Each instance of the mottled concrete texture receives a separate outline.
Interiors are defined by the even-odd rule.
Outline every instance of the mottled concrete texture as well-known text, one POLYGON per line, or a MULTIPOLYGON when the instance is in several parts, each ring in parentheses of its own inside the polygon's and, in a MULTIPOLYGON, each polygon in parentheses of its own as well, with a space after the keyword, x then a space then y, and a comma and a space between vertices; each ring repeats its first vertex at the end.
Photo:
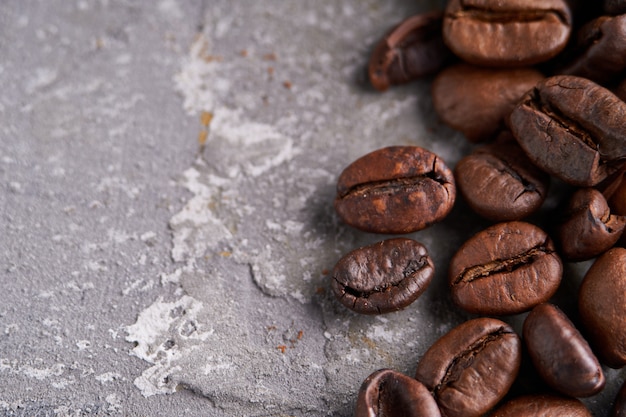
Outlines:
MULTIPOLYGON (((427 292, 406 310, 378 317, 361 317, 344 309, 329 293, 329 270, 347 250, 382 238, 345 227, 337 220, 332 207, 336 179, 343 167, 365 153, 387 145, 414 144, 429 148, 452 166, 471 148, 461 135, 440 124, 432 110, 429 79, 379 95, 367 86, 363 70, 373 43, 403 17, 438 6, 440 1, 390 0, 311 1, 249 0, 136 1, 122 0, 8 0, 0 6, 0 375, 0 414, 12 416, 85 415, 176 416, 351 416, 360 381, 376 369, 390 367, 413 375, 417 361, 434 340, 468 317, 451 304, 445 282, 446 264, 460 243, 486 225, 459 203, 446 221, 411 236, 428 246, 438 272, 427 292)), ((604 415, 624 374, 607 369, 608 387, 603 393, 586 401, 599 417, 604 415)), ((566 266, 569 276, 558 296, 565 310, 569 309, 584 267, 566 266)), ((509 319, 519 330, 521 316, 509 319)))

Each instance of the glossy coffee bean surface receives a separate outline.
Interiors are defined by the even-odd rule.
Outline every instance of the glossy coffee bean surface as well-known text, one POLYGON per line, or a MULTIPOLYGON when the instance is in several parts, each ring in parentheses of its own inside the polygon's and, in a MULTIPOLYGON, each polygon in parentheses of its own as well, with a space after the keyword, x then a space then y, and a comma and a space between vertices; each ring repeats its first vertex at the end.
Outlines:
POLYGON ((600 364, 587 342, 573 324, 563 312, 552 304, 544 303, 535 307, 525 319, 523 327, 523 339, 533 363, 541 376, 550 386, 563 394, 573 397, 588 397, 596 394, 603 389, 606 381, 600 364))
POLYGON ((571 33, 571 16, 569 8, 563 0, 450 0, 445 11, 443 28, 444 40, 453 52, 467 62, 478 65, 493 67, 518 67, 531 65, 548 60, 560 52, 566 45, 571 33))
POLYGON ((537 84, 544 76, 537 70, 530 68, 502 69, 484 68, 462 63, 447 68, 440 72, 435 79, 432 86, 433 105, 440 118, 449 126, 462 132, 470 142, 484 142, 493 139, 499 131, 505 127, 505 120, 523 95, 537 84))
POLYGON ((380 91, 384 91, 392 86, 406 83, 434 73, 440 69, 445 63, 451 59, 451 53, 444 44, 441 31, 442 20, 443 16, 441 12, 429 12, 412 16, 403 21, 386 34, 378 43, 371 54, 368 69, 369 78, 373 87, 380 91))
POLYGON ((457 164, 454 171, 457 187, 459 191, 473 210, 480 215, 490 220, 498 222, 516 220, 520 220, 538 211, 547 196, 550 179, 548 175, 534 166, 508 132, 498 136, 511 138, 477 148, 470 154, 462 158, 457 164))
POLYGON ((614 368, 620 368, 626 365, 626 249, 617 247, 611 249, 596 259, 586 274, 580 287, 579 292, 578 304, 580 316, 589 341, 603 363, 614 368))
POLYGON ((494 225, 478 233, 465 242, 451 259, 448 276, 453 300, 459 307, 471 313, 486 315, 504 315, 520 313, 531 309, 536 305, 547 301, 556 291, 561 281, 563 266, 552 241, 542 229, 527 222, 513 221, 494 225))
POLYGON ((566 259, 572 261, 580 261, 593 258, 613 247, 620 238, 626 225, 626 216, 612 214, 606 199, 601 192, 593 188, 581 188, 573 194, 560 218, 556 231, 555 238, 558 242, 561 256, 566 259))
POLYGON ((410 239, 397 238, 386 240, 353 250, 338 261, 333 270, 331 286, 336 297, 344 305, 350 309, 363 314, 380 314, 400 310, 415 301, 428 287, 434 274, 434 264, 425 247, 420 243, 410 239))
POLYGON ((591 413, 580 400, 572 398, 549 395, 529 395, 516 398, 505 403, 492 414, 491 417, 592 417, 591 413))
POLYGON ((393 234, 404 234, 421 230, 446 217, 453 207, 456 195, 456 190, 453 173, 437 155, 423 148, 415 146, 393 146, 374 151, 356 160, 343 171, 338 179, 335 209, 340 218, 347 224, 367 232, 393 234))
POLYGON ((571 76, 554 76, 539 82, 533 90, 526 94, 510 115, 509 126, 513 134, 533 163, 543 170, 572 185, 583 187, 597 185, 623 166, 626 155, 626 131, 623 127, 626 123, 626 104, 610 91, 587 79, 571 76))
POLYGON ((519 338, 509 325, 499 320, 490 318, 476 318, 463 323, 454 328, 435 342, 426 352, 417 364, 416 379, 422 382, 433 394, 443 415, 449 417, 479 417, 495 406, 509 390, 519 371, 521 356, 521 343, 519 338))
POLYGON ((354 417, 388 417, 395 416, 418 417, 440 417, 441 415, 434 399, 426 387, 415 379, 390 369, 381 369, 373 373, 364 380, 359 391, 354 417))

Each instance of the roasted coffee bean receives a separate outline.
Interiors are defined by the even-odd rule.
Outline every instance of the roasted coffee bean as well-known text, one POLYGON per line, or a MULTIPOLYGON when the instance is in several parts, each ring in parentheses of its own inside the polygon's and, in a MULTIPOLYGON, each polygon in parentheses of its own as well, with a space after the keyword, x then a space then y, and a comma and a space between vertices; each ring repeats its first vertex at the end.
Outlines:
POLYGON ((549 236, 538 227, 526 222, 513 221, 494 225, 478 233, 464 243, 452 258, 449 269, 449 281, 453 301, 464 310, 473 313, 487 315, 501 315, 514 314, 530 310, 536 305, 547 301, 557 291, 562 275, 562 263, 549 236))
POLYGON ((580 261, 593 258, 614 246, 621 236, 626 224, 626 216, 615 215, 611 213, 608 203, 601 192, 593 188, 585 188, 575 191, 562 215, 563 221, 556 227, 556 239, 559 246, 561 257, 571 261, 580 261))
POLYGON ((409 233, 423 229, 447 216, 454 205, 456 190, 452 172, 438 156, 428 150, 415 146, 395 146, 377 150, 357 159, 342 172, 338 180, 335 208, 339 216, 346 224, 368 232, 394 234, 409 233))
POLYGON ((430 12, 413 16, 405 20, 394 28, 378 43, 370 57, 368 72, 371 84, 378 90, 383 91, 387 90, 390 86, 409 82, 422 77, 436 73, 440 69, 451 59, 452 55, 448 48, 444 45, 441 32, 442 18, 442 12, 430 12))
POLYGON ((626 13, 626 0, 604 0, 604 9, 607 13, 617 15, 615 14, 619 14, 626 13))
POLYGON ((545 77, 538 71, 530 68, 508 69, 494 69, 477 67, 467 64, 458 64, 447 68, 440 72, 433 82, 432 89, 433 105, 440 118, 449 126, 460 131, 472 142, 488 141, 494 138, 505 126, 505 120, 524 94, 530 90, 541 80, 545 77))
POLYGON ((563 0, 450 0, 445 11, 443 27, 444 40, 453 52, 467 62, 481 66, 516 67, 532 65, 549 59, 555 56, 565 47, 571 32, 571 16, 569 8, 563 0))
POLYGON ((587 78, 603 85, 609 84, 623 76, 626 70, 626 15, 618 16, 602 16, 586 24, 579 30, 575 57, 572 62, 559 71, 562 74, 574 75, 587 78))
POLYGON ((410 239, 396 238, 382 241, 378 243, 353 250, 342 258, 336 265, 333 270, 331 286, 336 296, 343 305, 357 312, 365 314, 380 314, 400 310, 415 301, 426 289, 430 283, 434 274, 434 265, 425 247, 420 243, 410 239))
POLYGON ((440 411, 434 399, 427 388, 420 382, 399 372, 389 369, 382 369, 373 373, 365 379, 360 388, 356 406, 355 417, 391 417, 395 416, 418 417, 441 417, 440 411))
POLYGON ((507 324, 499 320, 490 318, 477 318, 466 322, 454 328, 434 343, 426 352, 417 365, 416 379, 424 384, 433 394, 443 415, 449 417, 479 417, 496 405, 509 390, 519 371, 521 359, 521 342, 512 328, 507 324))
POLYGON ((587 79, 571 76, 554 76, 539 82, 537 86, 525 96, 511 114, 509 121, 510 129, 531 160, 541 169, 570 184, 583 187, 596 185, 618 170, 624 163, 626 156, 626 104, 608 90, 587 79))
POLYGON ((582 402, 576 399, 550 395, 529 395, 516 398, 507 402, 494 412, 490 417, 593 417, 591 413, 582 402))
POLYGON ((457 187, 471 208, 480 215, 493 221, 501 221, 520 220, 536 212, 541 206, 547 194, 550 178, 547 174, 535 167, 512 137, 508 131, 498 136, 503 140, 477 148, 470 154, 461 159, 457 164, 454 171, 457 187))
POLYGON ((620 368, 626 365, 626 248, 612 248, 596 259, 587 272, 580 287, 578 304, 581 320, 588 335, 588 339, 601 361, 612 368, 620 368))
POLYGON ((626 170, 622 170, 613 177, 607 183, 603 184, 602 193, 604 197, 606 197, 607 202, 612 213, 620 216, 626 215, 626 170))
POLYGON ((587 342, 564 313, 552 304, 544 303, 535 307, 525 319, 523 327, 523 339, 533 363, 541 377, 554 389, 566 395, 574 397, 588 397, 601 391, 605 384, 605 378, 600 364, 587 342))
POLYGON ((626 380, 622 385, 615 399, 610 417, 626 417, 626 380))

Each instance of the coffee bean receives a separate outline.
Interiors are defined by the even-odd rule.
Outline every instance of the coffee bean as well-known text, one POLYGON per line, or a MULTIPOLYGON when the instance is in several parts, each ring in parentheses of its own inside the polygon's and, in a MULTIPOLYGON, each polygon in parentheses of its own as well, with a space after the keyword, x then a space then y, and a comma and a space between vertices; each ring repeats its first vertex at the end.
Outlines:
POLYGON ((428 150, 415 146, 394 146, 374 151, 356 160, 343 171, 338 179, 335 209, 340 218, 347 224, 367 232, 397 234, 409 233, 423 229, 447 216, 454 204, 456 189, 452 172, 438 156, 428 150))
POLYGON ((405 20, 394 28, 378 43, 370 57, 368 72, 371 84, 378 90, 385 91, 391 86, 406 83, 437 72, 451 59, 452 55, 448 48, 444 45, 441 32, 442 18, 442 12, 430 12, 416 15, 405 20))
POLYGON ((554 76, 539 82, 536 87, 525 96, 511 114, 509 121, 510 129, 531 160, 541 169, 570 184, 583 187, 596 185, 618 170, 623 164, 626 157, 626 104, 611 92, 587 79, 571 76, 554 76))
POLYGON ((541 206, 547 195, 550 178, 547 174, 535 167, 512 137, 508 131, 499 136, 500 141, 477 148, 470 154, 461 159, 457 164, 454 171, 455 178, 458 189, 472 209, 480 215, 493 221, 501 221, 520 220, 536 212, 541 206))
POLYGON ((573 398, 568 398, 551 395, 527 395, 508 401, 494 412, 490 417, 590 417, 594 417, 581 401, 573 398))
POLYGON ((360 388, 356 406, 355 417, 388 417, 396 416, 419 417, 441 417, 440 412, 434 399, 428 390, 422 383, 399 372, 389 369, 382 369, 373 373, 365 379, 360 388))
POLYGON ((400 310, 415 301, 426 289, 430 283, 434 274, 434 265, 424 246, 420 243, 410 239, 400 238, 394 238, 353 250, 342 258, 336 265, 333 270, 331 286, 336 296, 343 305, 357 312, 364 314, 380 314, 400 310))
POLYGON ((536 70, 529 68, 507 69, 495 69, 478 67, 467 64, 458 64, 445 69, 438 74, 433 83, 432 88, 433 105, 440 118, 449 126, 460 131, 472 142, 478 142, 492 140, 505 126, 505 120, 524 94, 535 86, 544 76, 536 70))
POLYGON ((620 368, 626 365, 626 248, 612 248, 596 259, 587 272, 580 287, 578 305, 582 322, 592 346, 602 362, 613 368, 620 368))
POLYGON ((545 302, 535 307, 525 319, 523 327, 523 338, 532 361, 542 378, 553 388, 566 395, 574 397, 588 397, 601 391, 605 384, 605 377, 599 362, 586 341, 565 314, 555 306, 545 302))
POLYGON ((499 315, 514 314, 530 310, 536 305, 547 301, 557 290, 561 280, 562 270, 562 263, 549 236, 541 229, 529 223, 514 221, 494 225, 478 233, 464 243, 451 260, 449 270, 449 282, 453 300, 459 307, 471 313, 490 315, 499 315))
POLYGON ((424 384, 433 394, 443 415, 449 417, 476 417, 481 416, 497 404, 509 390, 519 371, 521 356, 520 340, 511 327, 500 320, 489 318, 477 318, 461 324, 437 340, 425 353, 417 365, 416 379, 424 384))
POLYGON ((467 62, 481 66, 516 67, 532 65, 549 59, 555 56, 565 47, 571 32, 571 16, 569 8, 563 0, 450 0, 445 11, 443 27, 444 40, 453 52, 467 62))
POLYGON ((619 14, 626 13, 626 0, 604 0, 604 9, 607 13, 617 15, 615 14, 619 14))
POLYGON ((579 31, 575 59, 558 72, 562 74, 574 75, 587 78, 603 85, 610 84, 623 75, 626 68, 626 15, 618 16, 603 16, 586 23, 579 31))
POLYGON ((615 399, 610 417, 626 417, 626 380, 622 385, 615 399))
POLYGON ((601 192, 593 188, 585 188, 575 191, 562 215, 563 221, 556 227, 556 239, 559 245, 560 253, 565 259, 572 261, 580 261, 593 258, 614 246, 621 236, 626 224, 626 216, 613 215, 606 200, 601 192))

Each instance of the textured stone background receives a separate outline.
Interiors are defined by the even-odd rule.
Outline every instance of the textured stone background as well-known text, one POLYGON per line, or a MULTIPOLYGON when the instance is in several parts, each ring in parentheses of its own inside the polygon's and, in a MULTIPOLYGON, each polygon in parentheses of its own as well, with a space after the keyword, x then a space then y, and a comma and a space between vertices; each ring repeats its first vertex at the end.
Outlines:
MULTIPOLYGON (((437 265, 437 277, 425 295, 404 311, 379 317, 361 317, 340 307, 328 292, 328 272, 345 251, 383 238, 351 230, 338 222, 332 208, 336 177, 347 164, 368 151, 393 144, 416 144, 433 150, 452 166, 470 148, 459 134, 441 125, 433 113, 427 80, 380 95, 366 85, 363 69, 374 41, 403 17, 438 6, 439 1, 347 1, 213 0, 136 2, 119 0, 77 1, 5 1, 0 8, 0 206, 2 210, 0 225, 0 413, 6 415, 82 415, 351 416, 358 385, 374 370, 389 366, 412 375, 417 361, 434 340, 468 317, 451 305, 444 282, 447 262, 461 242, 487 224, 468 213, 461 202, 445 222, 411 236, 427 245, 437 265), (206 134, 206 147, 198 144, 206 134)), ((624 373, 609 370, 610 388, 587 403, 598 410, 607 408, 624 373)), ((569 277, 558 297, 567 309, 581 276, 581 268, 568 268, 569 277)), ((509 320, 519 328, 520 317, 509 320)))

